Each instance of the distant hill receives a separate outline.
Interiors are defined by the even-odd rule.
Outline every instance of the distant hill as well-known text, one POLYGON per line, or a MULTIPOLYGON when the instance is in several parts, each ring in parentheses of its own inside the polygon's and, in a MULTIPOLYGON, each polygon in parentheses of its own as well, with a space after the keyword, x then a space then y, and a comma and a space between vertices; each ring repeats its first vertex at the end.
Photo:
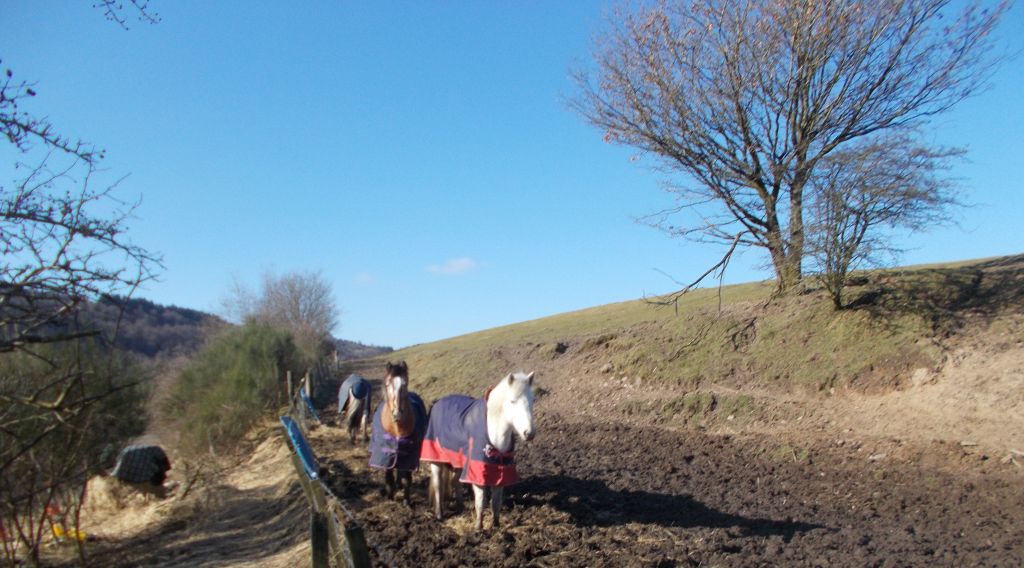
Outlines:
POLYGON ((158 304, 145 299, 104 296, 100 301, 90 304, 85 310, 86 316, 107 333, 117 330, 115 343, 119 348, 150 358, 161 358, 192 354, 200 349, 208 335, 230 324, 215 315, 192 309, 158 304))
MULTIPOLYGON (((232 324, 215 315, 194 309, 163 305, 141 298, 127 298, 107 296, 85 308, 85 315, 109 335, 117 328, 116 345, 121 348, 148 358, 166 358, 182 355, 187 356, 199 351, 208 336, 232 324)), ((332 338, 341 359, 357 359, 377 356, 394 351, 389 347, 367 345, 354 341, 332 338)))
POLYGON ((333 342, 338 352, 339 358, 343 360, 362 359, 378 356, 393 352, 393 348, 382 346, 374 346, 352 341, 341 339, 334 339, 333 342))

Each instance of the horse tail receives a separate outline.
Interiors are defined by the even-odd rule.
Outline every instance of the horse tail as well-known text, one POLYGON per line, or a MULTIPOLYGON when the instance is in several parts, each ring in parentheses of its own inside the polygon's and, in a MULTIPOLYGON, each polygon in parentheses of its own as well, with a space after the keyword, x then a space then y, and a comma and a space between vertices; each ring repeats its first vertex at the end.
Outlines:
POLYGON ((369 406, 367 399, 356 397, 355 393, 350 391, 348 397, 346 419, 346 423, 350 428, 355 427, 361 423, 365 424, 369 406))

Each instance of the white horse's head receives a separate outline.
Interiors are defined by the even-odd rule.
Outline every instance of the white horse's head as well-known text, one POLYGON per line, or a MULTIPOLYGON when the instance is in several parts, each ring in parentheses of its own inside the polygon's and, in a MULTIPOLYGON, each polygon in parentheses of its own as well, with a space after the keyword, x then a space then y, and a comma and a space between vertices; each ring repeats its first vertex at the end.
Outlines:
POLYGON ((518 373, 510 374, 502 380, 501 384, 504 388, 505 394, 502 404, 502 413, 505 418, 512 426, 517 435, 524 440, 529 440, 533 438, 535 432, 532 412, 534 395, 532 388, 534 373, 518 373))

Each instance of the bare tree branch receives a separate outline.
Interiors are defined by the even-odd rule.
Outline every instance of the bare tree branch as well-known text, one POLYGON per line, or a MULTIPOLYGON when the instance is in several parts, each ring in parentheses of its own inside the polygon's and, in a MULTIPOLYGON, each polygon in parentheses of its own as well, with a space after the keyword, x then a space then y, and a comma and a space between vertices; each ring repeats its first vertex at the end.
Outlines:
POLYGON ((9 68, 5 68, 0 79, 0 133, 12 144, 23 152, 29 150, 35 142, 40 142, 46 147, 62 151, 90 163, 97 161, 103 157, 103 151, 95 149, 92 145, 80 140, 74 140, 56 132, 54 126, 44 118, 37 118, 20 109, 19 103, 36 96, 35 85, 24 81, 15 81, 13 72, 9 68))
POLYGON ((153 24, 159 23, 160 19, 156 13, 150 11, 148 0, 127 0, 130 7, 126 11, 125 2, 121 0, 99 0, 93 7, 102 9, 106 18, 111 21, 116 23, 124 29, 128 30, 128 16, 126 16, 125 11, 134 12, 138 20, 146 23, 153 24))
POLYGON ((89 183, 96 169, 88 162, 78 161, 55 172, 48 170, 48 159, 35 168, 10 191, 0 185, 0 249, 4 250, 0 264, 0 353, 22 350, 33 344, 60 342, 88 336, 90 332, 70 329, 66 324, 70 315, 85 301, 133 290, 142 282, 152 279, 161 259, 127 240, 127 222, 137 204, 126 205, 111 194, 117 184, 95 191, 89 183), (76 166, 84 172, 80 183, 70 175, 76 166))
POLYGON ((684 295, 697 287, 710 275, 717 272, 717 277, 719 281, 719 308, 721 304, 721 290, 722 280, 729 263, 734 253, 742 240, 743 233, 736 234, 729 248, 718 262, 693 281, 685 285, 680 289, 668 295, 658 297, 653 299, 645 298, 645 302, 655 305, 666 306, 670 305, 675 307, 678 314, 678 302, 684 295))

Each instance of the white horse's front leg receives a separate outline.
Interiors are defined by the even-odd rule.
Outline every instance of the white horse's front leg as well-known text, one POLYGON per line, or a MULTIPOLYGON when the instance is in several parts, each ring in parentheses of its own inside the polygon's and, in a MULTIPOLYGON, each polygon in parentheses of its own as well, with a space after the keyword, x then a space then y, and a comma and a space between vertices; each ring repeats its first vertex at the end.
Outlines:
POLYGON ((442 465, 435 463, 430 463, 430 491, 431 499, 434 509, 435 518, 438 520, 443 520, 443 516, 446 496, 443 485, 448 482, 444 475, 446 472, 442 470, 442 465))
POLYGON ((483 529, 483 514, 486 488, 483 486, 474 484, 473 487, 475 502, 475 529, 479 531, 483 529))
POLYGON ((500 526, 499 515, 503 500, 503 487, 499 486, 491 487, 491 503, 493 518, 493 528, 497 530, 500 526))

